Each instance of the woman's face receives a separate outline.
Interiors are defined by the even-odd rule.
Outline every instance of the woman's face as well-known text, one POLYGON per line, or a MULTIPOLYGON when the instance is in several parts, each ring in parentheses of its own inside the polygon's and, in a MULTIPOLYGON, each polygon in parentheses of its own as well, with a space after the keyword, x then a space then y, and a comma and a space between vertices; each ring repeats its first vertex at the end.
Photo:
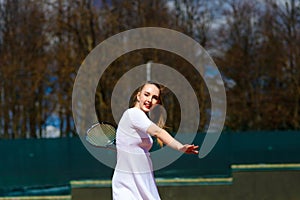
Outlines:
POLYGON ((160 91, 158 87, 153 84, 146 84, 142 89, 137 95, 137 104, 136 102, 135 107, 137 107, 147 113, 148 112, 149 112, 151 108, 155 105, 160 103, 159 100, 160 91))

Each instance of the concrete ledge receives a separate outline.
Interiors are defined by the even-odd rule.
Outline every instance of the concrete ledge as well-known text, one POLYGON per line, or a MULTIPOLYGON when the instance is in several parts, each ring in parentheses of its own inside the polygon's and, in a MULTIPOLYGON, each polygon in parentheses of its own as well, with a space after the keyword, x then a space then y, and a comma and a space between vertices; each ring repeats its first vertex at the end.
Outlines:
MULTIPOLYGON (((179 186, 198 185, 218 185, 231 184, 232 182, 232 177, 224 178, 204 178, 200 177, 198 178, 168 178, 170 179, 164 178, 156 178, 156 182, 158 186, 174 186, 181 185, 179 186)), ((111 180, 80 180, 76 181, 72 181, 70 182, 71 186, 72 189, 79 188, 88 188, 107 187, 111 187, 111 180)))

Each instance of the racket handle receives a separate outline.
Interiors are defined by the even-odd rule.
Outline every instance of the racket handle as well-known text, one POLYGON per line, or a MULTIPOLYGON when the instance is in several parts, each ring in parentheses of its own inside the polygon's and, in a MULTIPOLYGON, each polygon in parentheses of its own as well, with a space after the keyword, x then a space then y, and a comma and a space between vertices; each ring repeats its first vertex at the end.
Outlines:
POLYGON ((113 140, 109 142, 108 142, 106 146, 116 145, 116 139, 113 140))

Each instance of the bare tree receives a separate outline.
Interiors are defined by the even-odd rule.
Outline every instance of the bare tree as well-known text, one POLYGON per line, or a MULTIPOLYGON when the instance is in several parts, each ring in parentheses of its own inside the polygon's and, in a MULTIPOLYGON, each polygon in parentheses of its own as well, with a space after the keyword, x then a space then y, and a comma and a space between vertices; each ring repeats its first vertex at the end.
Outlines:
POLYGON ((283 5, 278 3, 273 2, 274 13, 277 17, 275 18, 276 28, 280 35, 280 38, 284 44, 283 48, 285 53, 283 55, 286 59, 284 67, 285 83, 288 85, 286 93, 288 94, 289 98, 287 102, 290 108, 290 118, 290 126, 296 129, 300 128, 299 120, 300 110, 299 106, 300 102, 300 57, 300 2, 296 0, 286 0, 283 5))
POLYGON ((1 56, 2 60, 1 73, 5 78, 2 85, 2 102, 3 109, 2 116, 4 119, 4 133, 5 137, 11 137, 15 138, 20 137, 38 137, 44 122, 43 115, 47 115, 47 108, 44 107, 43 103, 46 96, 45 91, 47 87, 45 80, 47 80, 46 54, 45 49, 47 42, 44 32, 45 26, 44 27, 45 20, 44 13, 40 4, 35 1, 3 1, 1 4, 1 13, 3 26, 2 33, 2 41, 1 56))
POLYGON ((259 124, 262 120, 260 103, 262 99, 262 95, 258 84, 258 80, 263 74, 263 68, 259 67, 256 59, 261 38, 260 29, 258 25, 260 15, 257 2, 255 1, 243 1, 231 0, 226 2, 226 6, 223 13, 226 22, 220 28, 220 36, 224 45, 220 45, 223 49, 224 55, 223 53, 222 62, 218 62, 220 68, 224 75, 231 78, 236 82, 236 86, 232 89, 228 91, 228 116, 227 125, 232 128, 237 129, 247 129, 255 126, 258 128, 259 124))

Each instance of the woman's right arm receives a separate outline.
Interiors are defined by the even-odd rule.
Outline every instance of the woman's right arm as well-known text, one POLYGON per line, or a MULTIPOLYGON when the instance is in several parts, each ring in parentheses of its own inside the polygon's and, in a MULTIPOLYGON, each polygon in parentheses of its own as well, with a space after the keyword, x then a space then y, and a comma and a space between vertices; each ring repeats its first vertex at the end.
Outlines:
POLYGON ((148 133, 152 136, 156 137, 162 141, 163 143, 176 150, 186 153, 198 154, 198 150, 196 150, 200 147, 198 146, 187 144, 184 145, 182 144, 174 138, 165 130, 161 128, 154 124, 151 124, 147 130, 148 133))

